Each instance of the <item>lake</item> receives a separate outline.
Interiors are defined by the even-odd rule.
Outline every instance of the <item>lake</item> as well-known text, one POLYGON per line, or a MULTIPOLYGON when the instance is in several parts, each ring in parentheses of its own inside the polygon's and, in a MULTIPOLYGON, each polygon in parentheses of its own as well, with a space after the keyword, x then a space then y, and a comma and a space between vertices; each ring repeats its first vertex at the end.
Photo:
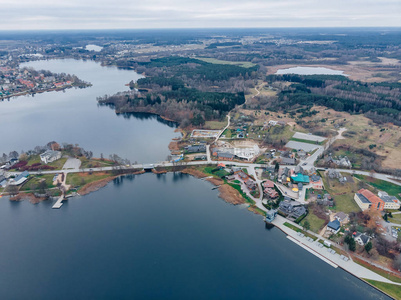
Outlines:
POLYGON ((97 45, 89 44, 87 46, 86 44, 85 50, 99 52, 104 48, 102 47, 97 45))
POLYGON ((338 299, 339 295, 344 299, 389 299, 379 292, 341 269, 335 269, 287 239, 283 233, 277 229, 266 230, 261 216, 251 213, 243 206, 233 206, 218 198, 210 183, 196 179, 188 175, 170 174, 157 175, 148 174, 126 177, 116 181, 99 191, 83 197, 67 200, 60 210, 51 210, 51 200, 34 205, 26 201, 20 202, 0 201, 0 235, 2 239, 0 286, 1 299, 203 299, 338 299))
POLYGON ((304 67, 296 66, 298 67, 294 67, 286 69, 281 69, 277 70, 276 74, 288 74, 309 75, 338 75, 349 76, 343 73, 345 72, 340 70, 335 70, 323 67, 304 67))
MULTIPOLYGON (((158 175, 148 173, 138 176, 128 176, 115 180, 104 188, 87 196, 67 200, 60 210, 51 209, 51 200, 34 205, 26 201, 10 202, 4 197, 0 199, 0 234, 2 245, 0 260, 0 299, 245 299, 338 299, 339 295, 345 299, 388 299, 384 295, 341 269, 335 269, 287 239, 279 229, 266 229, 261 217, 250 212, 243 206, 233 206, 222 201, 210 183, 179 173, 158 175)), ((153 162, 164 159, 168 152, 167 145, 175 135, 175 125, 153 116, 132 114, 125 117, 117 116, 111 108, 97 106, 96 97, 126 89, 124 84, 140 77, 135 72, 101 67, 98 63, 69 60, 31 62, 27 65, 35 68, 75 74, 82 79, 93 83, 93 87, 40 94, 30 97, 21 97, 0 103, 0 152, 30 148, 53 140, 78 144, 96 153, 116 153, 133 161, 153 162)))
POLYGON ((22 65, 32 67, 38 70, 43 69, 58 73, 76 74, 80 79, 91 82, 94 86, 83 89, 77 89, 73 88, 58 92, 51 92, 15 98, 8 101, 0 102, 0 135, 2 139, 0 146, 0 153, 33 149, 36 145, 44 145, 53 140, 61 143, 65 142, 74 144, 78 144, 87 150, 93 151, 95 156, 99 157, 101 152, 106 157, 114 153, 133 162, 146 163, 164 161, 169 154, 168 145, 173 138, 181 135, 175 132, 176 126, 173 122, 167 122, 156 116, 144 114, 128 114, 117 116, 114 111, 108 107, 99 107, 95 97, 112 94, 129 89, 124 85, 133 80, 143 77, 130 70, 121 70, 114 67, 103 67, 92 61, 68 60, 35 61, 22 65))

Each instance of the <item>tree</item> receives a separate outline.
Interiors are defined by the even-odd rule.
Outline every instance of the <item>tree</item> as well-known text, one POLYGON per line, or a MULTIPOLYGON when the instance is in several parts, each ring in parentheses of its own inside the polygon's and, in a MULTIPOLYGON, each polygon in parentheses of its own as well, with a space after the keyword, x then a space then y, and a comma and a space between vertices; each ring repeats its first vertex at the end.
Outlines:
POLYGON ((303 229, 307 231, 310 229, 310 224, 308 220, 305 220, 303 223, 303 229))
POLYGON ((40 182, 38 186, 39 192, 41 194, 45 194, 47 190, 47 185, 45 180, 43 180, 41 181, 40 182))
POLYGON ((370 240, 365 246, 365 249, 368 254, 372 248, 372 244, 370 240))
POLYGON ((275 172, 278 173, 280 166, 278 162, 276 160, 275 167, 275 172))
POLYGON ((347 235, 344 240, 345 243, 348 244, 349 248, 349 250, 354 251, 356 250, 356 243, 353 237, 349 235, 347 235))
POLYGON ((11 196, 13 196, 18 195, 19 191, 18 187, 14 185, 9 185, 6 190, 11 196))

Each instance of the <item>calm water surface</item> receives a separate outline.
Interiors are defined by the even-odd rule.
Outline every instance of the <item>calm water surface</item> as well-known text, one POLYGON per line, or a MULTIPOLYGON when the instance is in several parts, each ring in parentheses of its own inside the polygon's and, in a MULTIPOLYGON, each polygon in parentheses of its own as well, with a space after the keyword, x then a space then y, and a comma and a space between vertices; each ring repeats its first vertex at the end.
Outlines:
POLYGON ((278 229, 266 230, 260 216, 252 214, 243 207, 229 205, 217 197, 217 191, 211 189, 211 184, 186 175, 163 175, 143 174, 111 183, 106 188, 84 197, 69 200, 60 210, 51 210, 51 201, 33 205, 27 202, 14 203, 4 199, 0 201, 0 234, 2 241, 0 260, 0 299, 338 299, 339 295, 344 299, 388 299, 377 291, 342 270, 333 268, 290 241, 278 229))
MULTIPOLYGON (((0 198, 0 236, 2 243, 0 255, 0 299, 339 299, 387 299, 382 294, 344 271, 333 268, 290 241, 278 229, 266 230, 260 217, 251 213, 243 207, 229 205, 218 198, 216 190, 211 190, 211 184, 185 175, 168 174, 164 175, 145 174, 116 180, 105 188, 87 196, 68 200, 59 211, 51 209, 52 201, 47 201, 34 205, 26 201, 16 203, 0 198)), ((146 162, 162 160, 168 155, 167 144, 175 136, 173 124, 162 122, 156 118, 142 115, 125 118, 116 116, 110 108, 97 107, 95 97, 114 93, 126 88, 123 84, 139 77, 135 72, 101 67, 93 62, 65 60, 29 63, 35 68, 76 74, 81 78, 94 84, 92 88, 41 94, 34 97, 24 97, 0 103, 0 152, 32 148, 37 145, 53 140, 77 143, 97 153, 115 153, 131 159, 146 162)))
POLYGON ((120 70, 114 67, 103 67, 92 61, 62 60, 52 60, 50 61, 35 61, 24 65, 38 69, 46 69, 58 73, 76 74, 80 79, 91 82, 94 86, 83 89, 68 89, 64 92, 51 92, 12 99, 8 101, 0 102, 0 153, 33 149, 37 145, 44 145, 52 140, 77 144, 93 152, 98 158, 101 152, 107 157, 114 153, 131 160, 146 163, 164 161, 169 153, 168 143, 179 134, 174 132, 175 124, 161 120, 155 116, 140 114, 124 116, 116 116, 113 110, 107 107, 98 107, 96 97, 123 91, 129 89, 124 85, 132 80, 137 80, 141 76, 131 70, 120 70))

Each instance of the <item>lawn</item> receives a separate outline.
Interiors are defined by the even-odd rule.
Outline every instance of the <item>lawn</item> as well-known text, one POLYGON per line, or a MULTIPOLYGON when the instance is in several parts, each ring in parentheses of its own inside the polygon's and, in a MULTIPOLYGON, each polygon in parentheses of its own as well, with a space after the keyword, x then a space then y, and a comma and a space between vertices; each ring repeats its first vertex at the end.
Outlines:
POLYGON ((296 226, 293 225, 287 222, 285 222, 284 225, 289 228, 297 232, 303 233, 304 235, 309 237, 313 239, 314 240, 318 239, 314 236, 304 231, 296 226))
POLYGON ((292 137, 290 140, 299 142, 311 144, 318 145, 322 145, 326 142, 325 141, 319 142, 317 142, 309 140, 301 139, 292 137))
POLYGON ((48 164, 48 165, 53 167, 57 170, 62 169, 64 165, 67 160, 67 157, 63 157, 58 160, 48 164))
POLYGON ((401 186, 382 180, 374 178, 368 176, 355 174, 354 177, 364 181, 373 187, 379 190, 387 192, 390 195, 395 196, 399 198, 399 194, 401 193, 401 186))
POLYGON ((386 283, 381 282, 368 279, 363 279, 365 280, 377 288, 383 291, 396 299, 401 299, 401 287, 397 285, 386 283))
POLYGON ((393 223, 400 224, 401 224, 401 214, 392 214, 393 218, 389 218, 388 220, 393 223))
POLYGON ((41 181, 44 180, 45 180, 47 188, 52 188, 56 187, 53 184, 53 178, 55 174, 46 174, 44 175, 39 175, 33 176, 35 175, 30 175, 30 177, 29 181, 24 184, 21 188, 20 190, 23 191, 32 191, 31 188, 31 187, 36 186, 36 190, 41 181))
POLYGON ((325 220, 323 220, 319 218, 311 211, 310 210, 307 216, 306 216, 302 222, 302 224, 306 221, 308 221, 310 224, 310 230, 318 234, 325 224, 325 220))
POLYGON ((90 160, 84 157, 82 157, 78 159, 82 160, 81 161, 81 167, 79 168, 84 168, 84 169, 88 168, 105 167, 111 166, 114 165, 114 162, 109 160, 105 160, 101 161, 100 159, 92 159, 90 160))
POLYGON ((356 212, 361 211, 359 207, 356 203, 354 199, 354 194, 359 190, 356 182, 354 183, 348 183, 342 184, 336 179, 329 179, 324 175, 321 176, 323 180, 324 186, 327 191, 334 199, 335 205, 334 209, 337 211, 342 211, 345 213, 356 212))
POLYGON ((232 138, 233 134, 231 129, 226 129, 223 133, 222 135, 226 136, 224 137, 227 138, 232 138))
POLYGON ((206 121, 204 127, 208 129, 215 130, 223 129, 227 124, 227 123, 226 119, 225 121, 206 121))
POLYGON ((95 172, 91 175, 88 174, 90 173, 71 173, 67 175, 66 183, 67 185, 71 185, 73 187, 78 186, 82 186, 89 183, 106 178, 111 176, 112 175, 106 172, 95 172))
POLYGON ((358 264, 380 275, 394 282, 401 283, 401 278, 393 275, 386 271, 380 268, 374 266, 370 264, 355 257, 353 257, 353 261, 358 264))
POLYGON ((220 60, 213 58, 211 58, 197 57, 197 59, 210 63, 215 64, 224 64, 235 65, 246 68, 250 68, 256 65, 252 63, 244 61, 236 61, 238 62, 232 61, 228 61, 220 60))

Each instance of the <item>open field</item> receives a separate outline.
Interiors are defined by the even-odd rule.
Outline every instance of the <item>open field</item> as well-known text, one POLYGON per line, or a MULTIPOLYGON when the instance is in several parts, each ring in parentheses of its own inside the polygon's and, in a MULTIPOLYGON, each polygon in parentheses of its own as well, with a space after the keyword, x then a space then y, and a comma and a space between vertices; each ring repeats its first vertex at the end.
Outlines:
MULTIPOLYGON (((353 80, 367 82, 382 82, 387 81, 393 79, 397 79, 393 76, 391 76, 391 71, 385 69, 386 63, 388 67, 388 61, 376 62, 372 62, 367 60, 363 61, 352 62, 346 65, 326 65, 322 64, 316 65, 302 65, 302 67, 322 67, 334 70, 344 71, 344 74, 350 75, 348 77, 353 80), (387 77, 380 77, 376 75, 381 73, 387 77)), ((287 64, 283 65, 279 65, 269 66, 267 74, 274 74, 280 69, 286 69, 295 67, 300 66, 295 64, 287 64)))
POLYGON ((392 214, 393 216, 392 218, 388 218, 389 221, 396 224, 400 224, 401 226, 401 214, 392 214))
POLYGON ((31 175, 32 178, 22 186, 20 190, 23 191, 29 191, 33 190, 31 188, 35 186, 36 187, 35 190, 38 189, 38 185, 44 180, 47 188, 54 188, 53 181, 54 174, 45 174, 43 175, 39 175, 41 176, 35 175, 36 176, 31 175))
POLYGON ((307 133, 316 130, 324 132, 333 136, 337 134, 337 128, 344 127, 348 130, 343 133, 344 139, 337 139, 332 146, 349 145, 354 147, 371 151, 384 158, 381 163, 384 168, 401 169, 401 127, 390 124, 386 124, 380 125, 374 124, 371 120, 360 114, 350 114, 346 112, 339 112, 320 106, 313 106, 310 111, 316 110, 318 114, 308 117, 301 118, 309 128, 305 128, 296 123, 296 118, 291 116, 289 111, 285 114, 282 112, 272 112, 264 110, 249 110, 241 109, 240 112, 244 114, 255 118, 254 126, 263 126, 264 122, 271 120, 279 120, 284 121, 291 126, 291 130, 294 131, 307 133))
POLYGON ((395 196, 400 199, 401 190, 401 186, 382 180, 362 175, 354 174, 354 177, 364 181, 373 187, 379 190, 387 192, 390 195, 395 196))
POLYGON ((227 121, 206 121, 204 127, 205 128, 213 130, 220 130, 222 129, 227 125, 227 121))
POLYGON ((236 65, 241 67, 248 68, 255 66, 253 63, 245 61, 241 62, 242 61, 228 61, 220 60, 213 58, 196 57, 198 58, 195 58, 209 63, 216 64, 223 64, 236 65))
POLYGON ((328 193, 333 197, 335 204, 334 210, 338 212, 341 211, 345 213, 356 212, 360 211, 359 207, 356 203, 354 199, 354 195, 359 189, 356 182, 354 183, 346 183, 342 184, 336 179, 329 179, 325 174, 321 174, 323 180, 324 186, 328 193))
POLYGON ((301 223, 302 224, 306 221, 308 221, 310 224, 310 230, 318 234, 323 227, 325 223, 325 220, 319 218, 311 211, 309 211, 308 215, 305 217, 301 223))
POLYGON ((66 181, 66 185, 71 185, 71 187, 80 186, 82 187, 83 185, 99 180, 104 179, 111 176, 109 173, 105 172, 96 172, 92 174, 86 173, 72 173, 68 174, 66 181))

